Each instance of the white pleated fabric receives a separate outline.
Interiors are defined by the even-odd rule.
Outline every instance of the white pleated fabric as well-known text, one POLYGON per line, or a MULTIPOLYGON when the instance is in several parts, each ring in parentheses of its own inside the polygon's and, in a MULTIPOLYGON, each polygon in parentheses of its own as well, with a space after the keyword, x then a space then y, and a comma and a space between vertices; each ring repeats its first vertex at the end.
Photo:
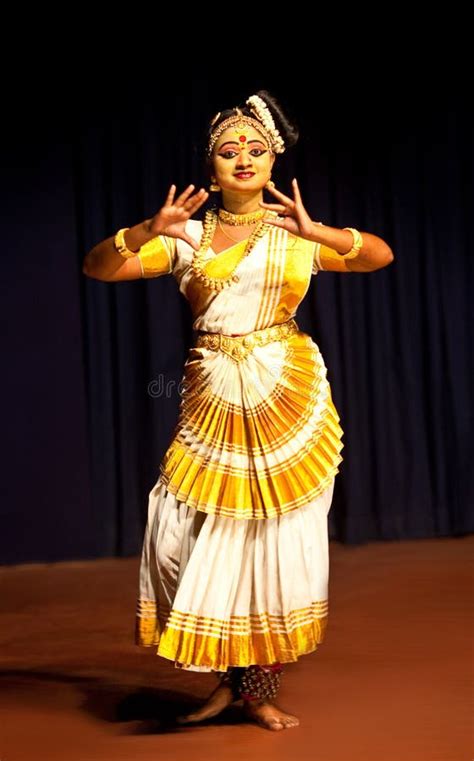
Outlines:
POLYGON ((198 671, 223 671, 229 666, 246 666, 254 663, 289 662, 314 649, 323 639, 328 610, 328 580, 329 570, 327 520, 333 494, 334 482, 315 500, 295 511, 265 520, 237 520, 198 511, 179 501, 159 480, 149 495, 148 520, 141 561, 137 621, 137 644, 158 647, 157 654, 175 661, 175 667, 198 671))

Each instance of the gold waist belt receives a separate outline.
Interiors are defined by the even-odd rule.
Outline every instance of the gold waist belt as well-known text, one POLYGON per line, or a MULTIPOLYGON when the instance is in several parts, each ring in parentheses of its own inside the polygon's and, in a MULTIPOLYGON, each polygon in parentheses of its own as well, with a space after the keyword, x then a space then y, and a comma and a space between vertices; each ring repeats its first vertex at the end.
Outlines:
POLYGON ((235 360, 238 361, 244 358, 252 351, 255 346, 262 346, 271 342, 284 340, 289 336, 299 331, 299 327, 294 319, 290 319, 289 321, 263 329, 254 331, 245 335, 235 336, 231 336, 219 333, 212 333, 204 332, 199 335, 196 342, 196 347, 203 347, 215 351, 221 351, 227 354, 235 360))

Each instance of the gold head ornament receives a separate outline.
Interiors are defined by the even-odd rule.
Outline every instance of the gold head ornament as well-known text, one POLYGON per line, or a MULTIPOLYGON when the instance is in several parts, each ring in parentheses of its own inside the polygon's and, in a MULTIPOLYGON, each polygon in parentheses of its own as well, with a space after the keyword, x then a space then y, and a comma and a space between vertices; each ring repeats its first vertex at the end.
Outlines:
MULTIPOLYGON (((212 129, 207 148, 207 154, 211 156, 215 145, 221 134, 230 127, 234 127, 239 134, 244 134, 250 125, 259 132, 265 140, 273 153, 283 153, 285 149, 284 141, 275 125, 273 117, 265 102, 259 96, 255 95, 247 99, 246 104, 255 116, 248 116, 243 114, 239 108, 233 108, 234 114, 221 122, 213 131, 212 129)), ((219 112, 211 122, 211 128, 216 124, 222 112, 219 112)))

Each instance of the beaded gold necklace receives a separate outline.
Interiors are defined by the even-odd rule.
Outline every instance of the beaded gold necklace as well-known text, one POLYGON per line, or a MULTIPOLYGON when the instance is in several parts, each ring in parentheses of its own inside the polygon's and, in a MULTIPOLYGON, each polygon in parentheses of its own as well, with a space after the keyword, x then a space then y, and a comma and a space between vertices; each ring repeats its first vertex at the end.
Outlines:
POLYGON ((242 258, 238 263, 231 274, 224 278, 214 277, 209 276, 204 269, 206 265, 210 260, 203 258, 210 247, 212 241, 217 227, 218 217, 214 211, 206 211, 203 227, 203 232, 199 251, 194 251, 192 263, 191 264, 195 277, 207 288, 218 291, 230 286, 239 280, 239 276, 234 274, 236 268, 242 259, 249 255, 258 241, 271 229, 272 225, 263 222, 262 216, 259 212, 259 221, 256 227, 248 239, 242 258))

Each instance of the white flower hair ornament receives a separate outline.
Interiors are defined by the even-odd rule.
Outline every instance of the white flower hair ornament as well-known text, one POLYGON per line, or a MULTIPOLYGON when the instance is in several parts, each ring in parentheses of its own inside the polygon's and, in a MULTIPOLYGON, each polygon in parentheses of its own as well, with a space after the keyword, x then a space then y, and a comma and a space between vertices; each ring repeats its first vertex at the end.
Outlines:
POLYGON ((271 143, 272 150, 276 153, 283 153, 285 150, 285 145, 283 139, 275 125, 275 123, 271 113, 265 101, 257 95, 252 95, 247 99, 246 103, 250 108, 262 124, 269 136, 271 143))

